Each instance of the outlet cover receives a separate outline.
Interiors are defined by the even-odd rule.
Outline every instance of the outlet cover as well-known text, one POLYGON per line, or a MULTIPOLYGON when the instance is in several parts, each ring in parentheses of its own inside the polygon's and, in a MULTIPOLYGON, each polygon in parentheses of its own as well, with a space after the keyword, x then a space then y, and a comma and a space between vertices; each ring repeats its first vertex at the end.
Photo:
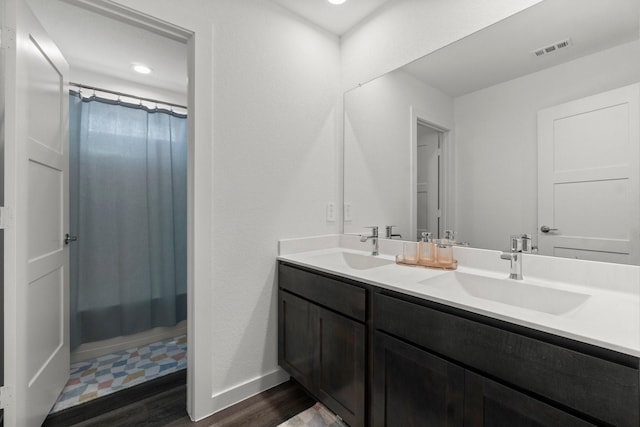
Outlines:
POLYGON ((345 203, 344 206, 344 221, 352 221, 352 207, 351 203, 345 203))

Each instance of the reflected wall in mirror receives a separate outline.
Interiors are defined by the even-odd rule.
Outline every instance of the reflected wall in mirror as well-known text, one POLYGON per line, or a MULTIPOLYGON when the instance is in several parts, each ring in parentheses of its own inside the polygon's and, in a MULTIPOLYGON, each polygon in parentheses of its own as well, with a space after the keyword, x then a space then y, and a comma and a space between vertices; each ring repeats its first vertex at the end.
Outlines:
POLYGON ((414 241, 425 226, 436 236, 446 228, 457 230, 457 240, 469 242, 473 247, 506 250, 511 234, 532 233, 533 242, 544 254, 640 265, 640 172, 639 168, 640 86, 640 3, 636 0, 546 0, 494 25, 345 93, 344 166, 344 233, 361 233, 369 225, 395 225, 394 232, 414 241), (421 161, 423 124, 439 134, 440 149, 431 152, 431 161, 421 161), (545 226, 558 231, 540 232, 540 227, 545 226), (552 208, 547 206, 550 193, 552 208))

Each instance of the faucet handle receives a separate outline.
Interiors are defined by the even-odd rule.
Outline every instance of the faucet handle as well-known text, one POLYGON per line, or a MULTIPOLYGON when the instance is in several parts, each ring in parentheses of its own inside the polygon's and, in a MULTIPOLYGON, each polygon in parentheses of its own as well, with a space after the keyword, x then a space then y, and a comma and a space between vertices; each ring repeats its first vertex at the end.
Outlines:
POLYGON ((444 233, 444 237, 445 239, 453 241, 455 238, 455 234, 456 234, 454 230, 445 230, 444 233))
POLYGON ((519 235, 512 235, 510 238, 510 248, 511 252, 522 252, 531 253, 531 235, 527 234, 521 234, 519 235))
POLYGON ((372 234, 373 236, 377 236, 378 234, 378 226, 366 226, 363 228, 371 228, 372 230, 372 234))

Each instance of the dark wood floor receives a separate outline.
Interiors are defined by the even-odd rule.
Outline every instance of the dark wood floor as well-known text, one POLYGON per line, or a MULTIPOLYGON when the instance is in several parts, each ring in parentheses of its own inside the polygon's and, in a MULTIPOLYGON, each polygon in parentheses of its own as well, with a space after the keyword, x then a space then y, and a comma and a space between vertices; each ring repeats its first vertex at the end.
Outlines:
POLYGON ((313 405, 315 401, 306 394, 299 385, 294 382, 287 382, 237 404, 197 423, 191 422, 186 412, 186 384, 181 384, 150 397, 145 398, 83 421, 75 423, 66 422, 65 426, 74 427, 103 426, 116 426, 193 427, 274 427, 313 405))

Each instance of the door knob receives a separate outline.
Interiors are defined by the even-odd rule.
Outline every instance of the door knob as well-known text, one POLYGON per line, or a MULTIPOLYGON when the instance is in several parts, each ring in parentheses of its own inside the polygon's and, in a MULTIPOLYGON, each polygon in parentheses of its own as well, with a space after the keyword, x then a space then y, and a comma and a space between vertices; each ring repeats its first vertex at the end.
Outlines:
POLYGON ((559 230, 556 228, 551 228, 545 225, 543 225, 542 227, 541 225, 540 231, 544 233, 547 233, 557 231, 559 230))
POLYGON ((77 241, 78 237, 77 236, 73 236, 68 233, 66 233, 65 236, 64 243, 67 245, 71 243, 72 242, 77 241))

